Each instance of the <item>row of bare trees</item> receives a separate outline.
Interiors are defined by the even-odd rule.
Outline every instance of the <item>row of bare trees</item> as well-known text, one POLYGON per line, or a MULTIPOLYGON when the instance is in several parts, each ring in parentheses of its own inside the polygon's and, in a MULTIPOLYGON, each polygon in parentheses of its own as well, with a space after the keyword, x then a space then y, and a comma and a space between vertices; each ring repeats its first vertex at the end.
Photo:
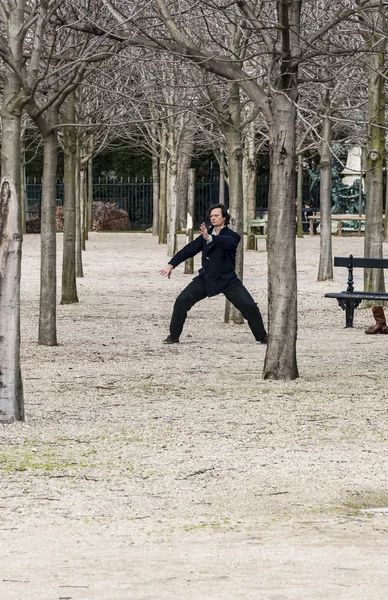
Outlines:
MULTIPOLYGON (((22 239, 21 143, 23 119, 29 118, 42 136, 44 157, 41 232, 41 279, 39 344, 56 345, 56 183, 58 143, 65 155, 65 219, 61 303, 78 302, 76 276, 82 276, 82 254, 91 225, 91 177, 93 156, 114 141, 143 148, 153 159, 154 201, 153 233, 172 255, 176 248, 176 231, 187 226, 191 160, 195 153, 212 148, 219 162, 221 198, 224 179, 228 182, 232 225, 242 235, 246 218, 255 216, 257 154, 264 148, 270 159, 270 184, 268 241, 269 342, 263 372, 264 378, 293 379, 298 376, 296 348, 297 331, 296 230, 295 210, 297 166, 310 151, 320 155, 321 248, 318 280, 332 279, 331 234, 331 168, 334 140, 353 145, 365 143, 367 194, 366 256, 382 256, 382 181, 385 156, 385 83, 386 5, 372 0, 332 0, 228 1, 200 0, 193 5, 189 0, 153 0, 144 4, 128 0, 82 0, 76 4, 68 0, 0 0, 0 51, 2 82, 2 145, 0 203, 0 421, 23 419, 23 398, 20 362, 20 274, 22 239)), ((383 276, 367 274, 366 289, 383 289, 383 276)), ((238 276, 243 277, 243 247, 240 243, 237 265, 238 276)), ((242 317, 227 306, 225 319, 238 322, 242 317)))
MULTIPOLYGON (((22 116, 24 112, 34 122, 42 137, 44 154, 41 226, 41 275, 39 329, 39 343, 53 345, 57 344, 56 325, 56 192, 58 133, 61 124, 61 139, 65 160, 65 217, 62 286, 62 303, 77 302, 76 281, 76 222, 81 214, 79 205, 77 210, 76 172, 77 150, 76 116, 76 92, 97 66, 122 47, 120 42, 79 32, 70 26, 75 17, 72 5, 61 0, 33 2, 21 0, 0 3, 0 41, 1 73, 3 82, 1 119, 2 123, 0 253, 0 420, 7 422, 24 418, 24 408, 20 360, 20 283, 22 240, 21 147, 22 116)), ((88 6, 89 17, 96 16, 95 10, 88 6)))
POLYGON ((231 194, 231 213, 237 229, 242 228, 241 139, 241 106, 244 97, 250 100, 262 119, 270 156, 270 186, 268 243, 269 287, 269 318, 270 340, 264 366, 264 378, 286 379, 298 377, 296 353, 297 319, 297 296, 295 246, 295 179, 298 124, 298 113, 321 141, 322 252, 318 279, 332 278, 330 205, 331 195, 331 146, 334 120, 351 123, 351 109, 366 109, 367 137, 367 185, 369 212, 366 240, 375 239, 379 248, 370 249, 366 243, 366 254, 382 252, 382 175, 381 168, 384 157, 382 138, 381 84, 376 83, 384 76, 384 55, 386 9, 383 4, 362 0, 338 3, 328 0, 313 2, 298 0, 283 0, 276 2, 243 1, 223 3, 208 1, 191 6, 189 2, 171 2, 156 0, 130 19, 125 4, 116 1, 114 6, 106 0, 104 4, 117 22, 117 31, 133 45, 164 50, 193 65, 202 81, 215 75, 229 82, 229 88, 224 97, 213 93, 210 85, 205 85, 211 109, 218 112, 220 119, 218 125, 226 140, 231 194), (365 86, 366 76, 369 104, 363 105, 360 89, 365 86), (306 110, 308 92, 312 87, 316 102, 310 100, 311 110, 306 110))

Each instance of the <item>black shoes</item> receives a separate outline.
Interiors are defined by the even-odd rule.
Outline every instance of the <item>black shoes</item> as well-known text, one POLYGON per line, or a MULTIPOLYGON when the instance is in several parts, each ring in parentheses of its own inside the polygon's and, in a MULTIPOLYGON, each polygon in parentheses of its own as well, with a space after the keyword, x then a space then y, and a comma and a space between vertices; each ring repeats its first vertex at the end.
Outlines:
MULTIPOLYGON (((179 343, 179 339, 174 339, 170 334, 168 337, 164 339, 162 343, 168 345, 179 343)), ((267 345, 268 343, 268 335, 266 334, 264 338, 261 340, 257 340, 260 344, 267 345)))
POLYGON ((162 343, 165 344, 172 344, 179 343, 179 339, 173 339, 170 334, 166 339, 164 339, 162 343))

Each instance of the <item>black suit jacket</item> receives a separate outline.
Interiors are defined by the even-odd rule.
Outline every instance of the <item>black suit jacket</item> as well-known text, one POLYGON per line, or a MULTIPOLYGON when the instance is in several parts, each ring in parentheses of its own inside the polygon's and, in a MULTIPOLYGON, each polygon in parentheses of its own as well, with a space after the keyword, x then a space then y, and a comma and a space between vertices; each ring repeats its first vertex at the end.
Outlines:
MULTIPOLYGON (((200 252, 202 252, 202 266, 197 277, 193 280, 201 279, 205 284, 208 297, 216 295, 241 284, 235 272, 236 254, 237 247, 241 238, 239 234, 225 226, 220 231, 219 235, 212 235, 212 243, 208 243, 201 235, 192 242, 185 246, 171 258, 169 262, 174 268, 189 258, 193 257, 200 252)), ((208 230, 211 235, 211 228, 208 230)))

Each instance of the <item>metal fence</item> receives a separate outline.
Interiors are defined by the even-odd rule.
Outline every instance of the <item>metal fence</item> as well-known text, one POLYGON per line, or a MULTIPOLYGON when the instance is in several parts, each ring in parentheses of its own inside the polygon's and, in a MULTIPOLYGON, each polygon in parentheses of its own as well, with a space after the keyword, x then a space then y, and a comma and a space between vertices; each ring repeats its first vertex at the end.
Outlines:
MULTIPOLYGON (((152 196, 153 180, 145 180, 115 181, 103 179, 93 182, 93 202, 101 201, 114 203, 127 212, 133 229, 146 229, 152 226, 153 201, 152 196)), ((194 225, 197 229, 204 219, 210 206, 219 202, 219 181, 215 179, 211 181, 197 181, 195 185, 195 206, 194 225)), ((30 220, 40 216, 42 188, 41 182, 33 181, 27 181, 26 187, 27 197, 26 220, 30 220)), ((257 213, 265 212, 268 206, 269 176, 263 176, 259 178, 257 188, 256 207, 257 213)), ((57 206, 63 205, 64 189, 64 182, 57 182, 57 206)), ((303 196, 306 201, 309 197, 309 181, 303 185, 303 196)), ((228 208, 229 202, 229 191, 226 183, 224 203, 228 208)), ((319 197, 313 200, 314 207, 319 207, 319 197)))

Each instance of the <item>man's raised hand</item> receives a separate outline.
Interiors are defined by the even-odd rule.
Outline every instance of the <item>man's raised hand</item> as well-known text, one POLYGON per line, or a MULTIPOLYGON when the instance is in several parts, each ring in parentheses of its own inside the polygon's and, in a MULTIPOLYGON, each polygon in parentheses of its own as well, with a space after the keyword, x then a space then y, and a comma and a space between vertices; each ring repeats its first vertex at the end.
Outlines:
POLYGON ((199 230, 201 234, 204 238, 206 241, 209 237, 209 235, 207 229, 207 228, 204 222, 202 223, 201 224, 199 230))

